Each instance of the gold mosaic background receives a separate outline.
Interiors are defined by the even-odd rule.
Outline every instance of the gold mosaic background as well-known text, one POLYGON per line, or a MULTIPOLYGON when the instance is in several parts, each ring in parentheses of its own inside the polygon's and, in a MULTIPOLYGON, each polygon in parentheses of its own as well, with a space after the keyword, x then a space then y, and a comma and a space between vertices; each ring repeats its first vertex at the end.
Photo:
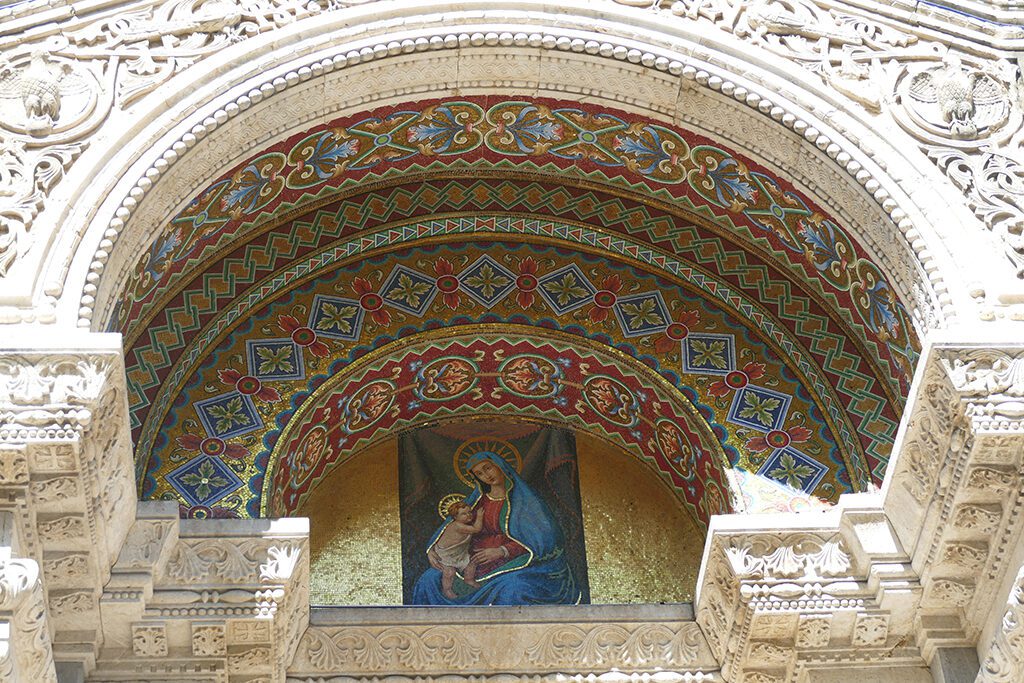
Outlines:
POLYGON ((402 605, 401 554, 397 454, 397 439, 390 439, 376 444, 338 467, 315 488, 298 514, 310 518, 311 546, 311 604, 317 605, 402 605))
MULTIPOLYGON (((585 433, 577 433, 577 453, 591 599, 594 604, 680 602, 692 600, 704 542, 701 532, 667 487, 648 469, 615 446, 585 433)), ((340 465, 313 491, 298 514, 311 518, 311 600, 314 605, 402 605, 401 549, 396 439, 387 439, 340 465)))
POLYGON ((590 435, 577 432, 576 437, 581 500, 589 579, 592 603, 620 604, 692 601, 705 539, 679 501, 659 478, 636 459, 613 445, 590 435))

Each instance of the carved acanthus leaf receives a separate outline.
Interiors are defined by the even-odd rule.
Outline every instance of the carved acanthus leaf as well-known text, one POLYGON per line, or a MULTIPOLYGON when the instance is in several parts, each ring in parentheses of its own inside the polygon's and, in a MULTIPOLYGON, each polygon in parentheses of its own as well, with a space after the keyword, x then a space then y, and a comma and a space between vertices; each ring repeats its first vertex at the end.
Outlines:
POLYGON ((823 577, 843 576, 851 567, 850 557, 841 547, 841 542, 838 537, 825 540, 812 535, 797 534, 792 538, 765 534, 734 539, 725 552, 734 573, 741 578, 768 579, 772 578, 823 577))
POLYGON ((684 625, 678 629, 659 624, 639 627, 632 630, 615 623, 586 628, 574 625, 566 625, 548 628, 526 652, 526 659, 533 665, 550 665, 560 663, 577 667, 581 670, 599 669, 603 667, 628 665, 645 666, 662 662, 680 665, 697 660, 701 639, 699 629, 692 625, 684 625))
POLYGON ((1004 244, 1004 253, 1015 269, 1018 278, 1024 278, 1024 193, 1024 164, 1021 160, 988 148, 982 148, 978 153, 969 153, 962 150, 940 147, 927 150, 929 157, 943 170, 954 185, 963 192, 968 204, 975 214, 1004 244))
POLYGON ((299 644, 299 655, 312 666, 315 671, 335 673, 351 669, 381 671, 410 670, 418 673, 432 669, 464 670, 478 662, 481 654, 481 648, 466 641, 462 635, 450 628, 435 626, 421 632, 407 627, 392 627, 376 632, 361 628, 346 628, 331 632, 320 629, 310 629, 299 644))

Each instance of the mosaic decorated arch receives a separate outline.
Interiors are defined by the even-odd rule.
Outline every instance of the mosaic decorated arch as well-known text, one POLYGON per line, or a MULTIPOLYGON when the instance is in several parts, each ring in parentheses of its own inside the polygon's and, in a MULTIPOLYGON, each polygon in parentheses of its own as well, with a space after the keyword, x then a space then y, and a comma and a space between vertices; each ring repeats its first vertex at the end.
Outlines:
POLYGON ((293 136, 241 164, 197 196, 140 258, 109 328, 125 331, 139 482, 143 497, 178 499, 185 514, 256 516, 291 511, 328 467, 385 434, 443 415, 490 410, 560 422, 616 440, 661 472, 699 519, 729 507, 730 494, 746 509, 788 508, 880 483, 919 348, 903 306, 870 256, 843 227, 783 179, 701 136, 620 112, 549 100, 469 99, 404 104, 341 119, 293 136), (302 440, 322 431, 312 450, 302 440))

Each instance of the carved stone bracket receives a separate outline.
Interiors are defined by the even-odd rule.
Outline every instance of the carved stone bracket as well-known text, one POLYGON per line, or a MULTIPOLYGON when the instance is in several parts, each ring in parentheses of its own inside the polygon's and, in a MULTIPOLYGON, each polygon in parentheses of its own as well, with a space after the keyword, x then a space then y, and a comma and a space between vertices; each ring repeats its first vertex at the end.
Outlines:
POLYGON ((142 503, 102 598, 104 648, 97 666, 97 676, 115 678, 128 676, 142 666, 156 677, 196 681, 249 680, 281 681, 309 620, 307 520, 178 520, 174 503, 142 503))
POLYGON ((792 516, 714 517, 697 600, 697 619, 728 681, 792 681, 808 670, 827 667, 830 662, 846 658, 879 665, 921 665, 918 649, 905 646, 907 635, 912 632, 911 616, 921 593, 908 562, 885 521, 876 496, 844 496, 840 509, 801 527, 792 516))

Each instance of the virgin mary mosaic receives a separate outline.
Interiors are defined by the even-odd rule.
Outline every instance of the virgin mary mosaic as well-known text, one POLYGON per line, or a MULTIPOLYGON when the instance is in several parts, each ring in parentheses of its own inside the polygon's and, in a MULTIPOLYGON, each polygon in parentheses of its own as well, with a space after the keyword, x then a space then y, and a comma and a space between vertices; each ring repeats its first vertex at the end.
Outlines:
POLYGON ((403 556, 404 603, 415 605, 504 605, 571 604, 589 602, 589 597, 574 438, 572 432, 529 425, 457 424, 409 433, 400 440, 400 492, 403 556))

